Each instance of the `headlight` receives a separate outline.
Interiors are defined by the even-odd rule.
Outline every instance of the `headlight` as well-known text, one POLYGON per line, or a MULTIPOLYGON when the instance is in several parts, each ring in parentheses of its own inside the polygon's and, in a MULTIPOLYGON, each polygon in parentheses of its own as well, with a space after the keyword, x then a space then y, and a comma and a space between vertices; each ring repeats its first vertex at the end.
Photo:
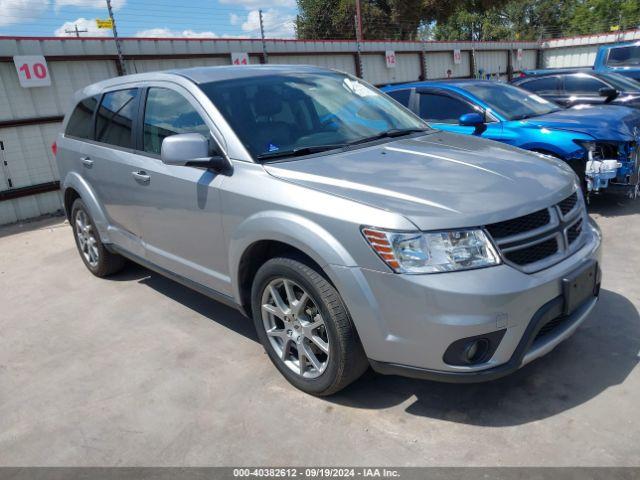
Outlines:
POLYGON ((484 232, 480 229, 470 229, 436 232, 415 232, 411 233, 387 231, 366 227, 361 230, 365 238, 373 249, 388 266, 398 273, 406 273, 413 274, 447 272, 472 269, 497 265, 501 263, 500 258, 492 244, 484 232))

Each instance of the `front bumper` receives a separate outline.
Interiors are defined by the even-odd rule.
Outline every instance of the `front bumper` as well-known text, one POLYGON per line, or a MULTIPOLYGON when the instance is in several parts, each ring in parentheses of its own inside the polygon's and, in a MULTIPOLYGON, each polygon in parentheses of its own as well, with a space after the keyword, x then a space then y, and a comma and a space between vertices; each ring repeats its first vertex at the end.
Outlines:
POLYGON ((346 267, 337 268, 339 288, 349 309, 372 367, 380 373, 458 382, 474 382, 498 378, 547 353, 574 332, 595 305, 597 298, 591 298, 581 305, 550 334, 537 338, 538 331, 549 321, 561 315, 564 302, 562 278, 586 263, 600 260, 600 232, 593 224, 586 233, 588 237, 582 248, 560 263, 536 273, 526 274, 507 265, 469 271, 429 275, 403 275, 346 267), (450 365, 442 357, 450 344, 460 339, 497 331, 506 330, 494 354, 482 363, 471 365, 450 365))

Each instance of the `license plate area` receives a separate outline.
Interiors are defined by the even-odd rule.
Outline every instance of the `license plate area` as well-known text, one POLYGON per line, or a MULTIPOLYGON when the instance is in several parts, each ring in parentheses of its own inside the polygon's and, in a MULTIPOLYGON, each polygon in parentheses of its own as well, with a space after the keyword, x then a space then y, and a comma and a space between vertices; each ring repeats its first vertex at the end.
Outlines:
POLYGON ((599 268, 597 262, 591 261, 582 266, 569 274, 562 279, 564 302, 564 314, 569 315, 575 311, 580 305, 590 298, 597 295, 597 285, 599 281, 599 268))

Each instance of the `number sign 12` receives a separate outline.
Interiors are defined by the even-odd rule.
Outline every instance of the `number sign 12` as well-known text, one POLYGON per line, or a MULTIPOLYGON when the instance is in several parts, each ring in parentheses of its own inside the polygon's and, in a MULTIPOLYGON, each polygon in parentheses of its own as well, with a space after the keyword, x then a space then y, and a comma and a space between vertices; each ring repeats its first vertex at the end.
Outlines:
POLYGON ((20 84, 23 88, 51 86, 51 81, 47 64, 44 56, 34 55, 30 55, 28 56, 14 56, 13 58, 20 84))

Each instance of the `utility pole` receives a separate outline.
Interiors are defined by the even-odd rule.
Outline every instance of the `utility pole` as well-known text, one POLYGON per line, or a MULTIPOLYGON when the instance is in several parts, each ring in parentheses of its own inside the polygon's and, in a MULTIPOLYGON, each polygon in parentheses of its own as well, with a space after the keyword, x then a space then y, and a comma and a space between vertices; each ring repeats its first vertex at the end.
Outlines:
POLYGON ((119 73, 122 75, 126 75, 126 67, 124 61, 123 55, 117 32, 115 19, 113 13, 111 2, 111 0, 106 0, 107 6, 108 11, 112 26, 112 30, 115 44, 117 52, 119 68, 119 73))
POLYGON ((264 29, 263 16, 263 12, 261 8, 259 11, 259 16, 260 28, 262 44, 263 56, 263 62, 264 64, 268 63, 268 58, 265 37, 264 29))
POLYGON ((89 31, 86 29, 81 29, 83 30, 78 29, 78 28, 77 24, 74 24, 74 29, 65 29, 65 33, 75 33, 76 38, 80 38, 80 33, 85 33, 89 31))
POLYGON ((361 5, 360 0, 355 0, 356 6, 356 33, 358 42, 362 42, 363 38, 362 22, 361 11, 361 5))

